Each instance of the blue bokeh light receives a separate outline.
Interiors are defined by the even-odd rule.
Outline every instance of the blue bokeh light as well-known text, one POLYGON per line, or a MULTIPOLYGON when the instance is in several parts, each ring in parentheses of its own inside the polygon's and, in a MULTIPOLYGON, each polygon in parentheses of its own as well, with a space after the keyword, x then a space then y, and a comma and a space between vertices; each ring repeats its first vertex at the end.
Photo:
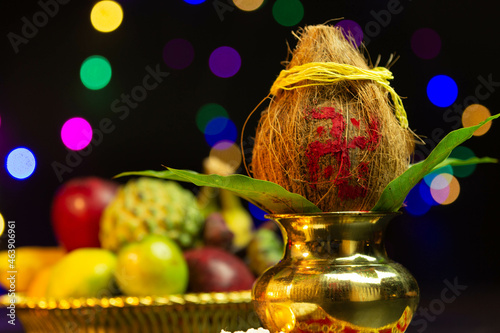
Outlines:
POLYGON ((7 156, 6 161, 6 168, 9 174, 14 178, 22 180, 30 177, 33 173, 36 167, 36 160, 34 155, 29 149, 22 147, 13 149, 7 156))
POLYGON ((457 98, 458 94, 458 88, 456 83, 453 79, 448 76, 444 75, 435 75, 429 82, 427 86, 427 95, 430 101, 435 105, 439 107, 447 107, 454 103, 457 98))
POLYGON ((236 141, 238 135, 236 126, 230 119, 223 117, 215 117, 206 125, 205 130, 205 139, 208 144, 213 148, 219 141, 226 141, 232 143, 236 141))
POLYGON ((250 213, 253 217, 259 221, 266 221, 265 215, 269 214, 255 205, 249 202, 248 204, 248 208, 250 213))
POLYGON ((184 0, 184 2, 185 2, 192 5, 197 5, 202 3, 206 1, 207 0, 184 0))
POLYGON ((420 196, 424 202, 430 206, 434 206, 439 205, 439 203, 435 201, 432 195, 430 186, 424 181, 422 181, 418 186, 420 196))
POLYGON ((204 129, 204 134, 210 136, 214 136, 219 134, 224 131, 230 121, 230 119, 226 117, 222 116, 218 116, 209 120, 206 125, 204 129))
POLYGON ((415 216, 419 216, 423 215, 429 211, 431 207, 422 197, 420 193, 420 182, 410 191, 405 200, 406 207, 405 208, 408 213, 415 216))

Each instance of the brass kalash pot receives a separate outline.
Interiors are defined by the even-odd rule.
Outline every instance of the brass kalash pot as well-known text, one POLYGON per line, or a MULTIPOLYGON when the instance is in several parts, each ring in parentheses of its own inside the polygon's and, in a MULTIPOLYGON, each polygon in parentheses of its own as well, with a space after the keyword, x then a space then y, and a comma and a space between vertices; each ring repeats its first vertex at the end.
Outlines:
POLYGON ((359 212, 335 212, 314 214, 280 214, 267 216, 278 223, 283 234, 285 242, 285 249, 283 259, 261 275, 254 285, 252 296, 254 307, 264 327, 273 332, 301 332, 384 333, 405 332, 417 307, 419 296, 418 283, 405 268, 389 259, 384 246, 384 234, 387 224, 397 213, 359 212))

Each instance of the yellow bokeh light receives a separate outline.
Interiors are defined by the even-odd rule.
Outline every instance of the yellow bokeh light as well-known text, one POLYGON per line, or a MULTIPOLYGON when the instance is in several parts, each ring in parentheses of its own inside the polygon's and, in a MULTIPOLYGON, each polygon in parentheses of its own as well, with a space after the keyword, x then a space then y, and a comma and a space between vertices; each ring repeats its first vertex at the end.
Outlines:
POLYGON ((233 173, 240 167, 242 160, 242 156, 241 151, 235 143, 227 147, 223 147, 223 149, 217 149, 217 146, 211 149, 209 154, 210 158, 216 158, 225 164, 230 170, 228 173, 233 173))
POLYGON ((264 0, 233 0, 234 5, 240 9, 244 11, 252 11, 256 10, 261 7, 264 2, 264 0))
POLYGON ((2 235, 5 229, 5 221, 1 213, 0 214, 0 236, 2 235))
MULTIPOLYGON (((478 104, 472 104, 467 107, 464 111, 462 115, 462 121, 463 127, 467 127, 474 126, 487 119, 491 114, 489 110, 485 106, 478 104)), ((491 125, 491 120, 478 129, 472 134, 475 136, 480 136, 486 133, 490 129, 491 125)))
POLYGON ((95 29, 101 32, 109 32, 113 31, 119 27, 123 19, 123 11, 121 7, 117 2, 113 1, 101 1, 95 4, 91 12, 91 23, 95 29))

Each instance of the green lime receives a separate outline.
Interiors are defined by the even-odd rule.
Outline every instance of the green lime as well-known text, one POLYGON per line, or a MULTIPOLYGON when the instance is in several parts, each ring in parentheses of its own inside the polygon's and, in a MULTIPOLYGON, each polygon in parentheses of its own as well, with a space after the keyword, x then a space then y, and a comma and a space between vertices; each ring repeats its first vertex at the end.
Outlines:
POLYGON ((119 288, 125 295, 136 296, 148 296, 159 295, 180 294, 185 292, 187 287, 189 274, 187 263, 179 246, 173 241, 166 236, 156 235, 148 235, 140 241, 128 244, 118 252, 118 260, 116 274, 116 280, 119 288))

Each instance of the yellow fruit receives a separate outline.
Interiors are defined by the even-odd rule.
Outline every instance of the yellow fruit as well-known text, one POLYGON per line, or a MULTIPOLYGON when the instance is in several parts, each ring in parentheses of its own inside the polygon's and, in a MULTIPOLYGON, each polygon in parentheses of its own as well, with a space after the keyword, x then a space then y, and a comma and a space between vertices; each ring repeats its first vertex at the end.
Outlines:
POLYGON ((49 266, 40 270, 34 277, 28 287, 26 292, 26 296, 31 297, 45 297, 46 295, 47 289, 49 282, 53 266, 49 266))
POLYGON ((64 249, 59 247, 43 247, 28 246, 16 248, 14 251, 5 250, 0 252, 0 282, 4 288, 9 289, 10 283, 8 279, 13 273, 8 273, 14 271, 15 271, 15 289, 18 292, 25 292, 36 274, 42 269, 52 265, 62 258, 66 253, 64 249))
POLYGON ((236 251, 245 248, 249 243, 253 237, 254 232, 253 227, 253 220, 251 215, 243 206, 240 198, 234 194, 226 190, 220 190, 220 193, 222 205, 221 213, 228 227, 234 235, 233 242, 236 251))
POLYGON ((126 295, 136 296, 180 294, 185 292, 188 284, 189 274, 187 263, 179 246, 173 241, 167 237, 159 235, 149 235, 139 242, 131 243, 122 248, 118 254, 118 261, 116 273, 116 281, 120 290, 126 295))
POLYGON ((113 277, 116 267, 116 256, 111 251, 98 248, 79 248, 69 253, 54 266, 50 275, 46 296, 56 298, 102 297, 106 297, 111 296, 113 288, 113 277))

